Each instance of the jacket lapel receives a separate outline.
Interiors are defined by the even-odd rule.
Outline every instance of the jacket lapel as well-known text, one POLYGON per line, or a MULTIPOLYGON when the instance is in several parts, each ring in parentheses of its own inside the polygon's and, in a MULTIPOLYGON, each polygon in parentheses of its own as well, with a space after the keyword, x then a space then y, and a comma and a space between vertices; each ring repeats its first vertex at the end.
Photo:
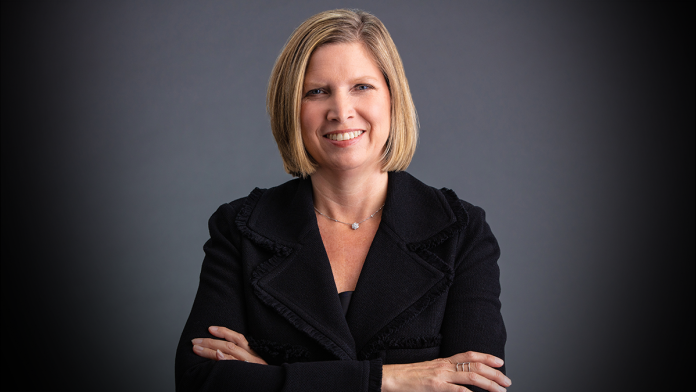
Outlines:
POLYGON ((379 229, 374 239, 364 265, 346 317, 351 331, 354 337, 359 358, 370 358, 391 335, 447 291, 453 278, 453 269, 449 263, 428 250, 456 234, 465 223, 466 219, 451 208, 450 204, 455 203, 455 208, 460 205, 456 195, 451 195, 453 200, 448 200, 447 194, 425 185, 408 174, 402 173, 390 173, 387 199, 379 229))
POLYGON ((313 200, 310 180, 296 180, 268 190, 259 195, 258 201, 249 212, 248 220, 240 222, 238 218, 238 225, 249 238, 274 251, 274 256, 259 265, 253 272, 252 282, 256 295, 268 305, 272 307, 296 327, 317 341, 339 359, 356 359, 355 344, 342 311, 329 261, 323 245, 313 210, 313 200))
POLYGON ((446 274, 406 248, 387 227, 380 227, 374 239, 364 265, 346 317, 357 347, 361 351, 373 351, 371 347, 367 347, 369 342, 376 344, 380 337, 386 337, 411 317, 417 315, 427 304, 419 301, 430 292, 446 283, 446 274))

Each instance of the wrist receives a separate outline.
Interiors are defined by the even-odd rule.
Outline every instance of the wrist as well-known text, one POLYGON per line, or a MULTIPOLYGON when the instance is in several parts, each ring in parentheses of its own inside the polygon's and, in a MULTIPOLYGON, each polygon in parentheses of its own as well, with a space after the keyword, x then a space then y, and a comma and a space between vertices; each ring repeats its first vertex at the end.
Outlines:
POLYGON ((396 391, 394 383, 393 374, 394 367, 398 365, 382 365, 382 369, 381 392, 389 392, 396 391))

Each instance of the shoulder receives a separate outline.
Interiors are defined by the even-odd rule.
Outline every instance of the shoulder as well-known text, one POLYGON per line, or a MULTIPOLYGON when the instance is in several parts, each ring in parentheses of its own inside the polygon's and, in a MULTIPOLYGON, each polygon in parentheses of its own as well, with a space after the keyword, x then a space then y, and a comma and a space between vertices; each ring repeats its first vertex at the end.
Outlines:
POLYGON ((389 173, 388 203, 392 207, 386 212, 393 212, 394 224, 403 227, 419 228, 424 231, 436 232, 447 229, 457 231, 468 225, 472 215, 480 215, 482 210, 472 204, 460 199, 453 189, 445 188, 437 188, 427 185, 408 173, 404 172, 389 173))
MULTIPOLYGON (((486 223, 486 213, 483 208, 456 197, 456 203, 460 205, 467 217, 467 227, 471 226, 471 228, 479 226, 486 223)), ((452 191, 446 188, 442 188, 442 192, 452 191)))
POLYGON ((439 190, 444 194, 454 211, 458 210, 457 214, 461 223, 461 231, 460 240, 466 240, 466 242, 470 242, 481 239, 483 237, 488 237, 494 240, 494 238, 486 219, 486 213, 484 209, 478 206, 459 198, 452 189, 442 188, 439 190))
POLYGON ((293 179, 277 186, 270 188, 255 188, 246 196, 221 205, 212 216, 211 219, 225 218, 234 220, 238 215, 250 213, 259 202, 266 204, 277 204, 277 201, 285 199, 296 191, 302 180, 298 179, 293 179))
POLYGON ((485 220, 485 212, 482 208, 460 198, 453 189, 445 187, 438 188, 427 185, 411 175, 405 172, 394 173, 394 178, 400 181, 404 182, 418 193, 431 193, 427 196, 433 200, 433 202, 444 201, 456 215, 460 215, 459 218, 468 222, 470 220, 485 220))
POLYGON ((445 188, 436 188, 425 184, 406 172, 390 173, 390 182, 388 196, 391 207, 385 214, 388 222, 413 248, 428 248, 440 244, 453 236, 470 238, 487 230, 487 225, 485 221, 485 213, 483 209, 459 198, 453 189, 445 188))
MULTIPOLYGON (((220 205, 216 211, 212 215, 209 220, 208 224, 210 232, 222 230, 227 231, 233 226, 236 219, 248 203, 251 197, 250 195, 246 197, 240 198, 224 204, 220 205)), ((257 191, 258 187, 252 191, 252 195, 257 191)))
POLYGON ((311 184, 309 180, 294 179, 275 187, 267 189, 256 188, 247 196, 222 205, 218 209, 210 218, 209 225, 211 237, 217 234, 231 238, 238 238, 245 237, 264 247, 276 250, 278 243, 283 243, 289 238, 293 238, 298 232, 297 222, 302 220, 297 218, 297 214, 306 209, 312 210, 311 184))

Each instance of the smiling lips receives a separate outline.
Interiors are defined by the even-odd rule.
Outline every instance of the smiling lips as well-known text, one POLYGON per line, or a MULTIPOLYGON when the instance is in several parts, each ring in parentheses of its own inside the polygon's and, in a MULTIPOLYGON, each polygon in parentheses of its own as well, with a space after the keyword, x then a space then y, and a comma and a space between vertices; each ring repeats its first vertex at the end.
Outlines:
POLYGON ((344 141, 353 139, 361 135, 361 134, 365 132, 361 130, 357 131, 354 131, 342 133, 336 133, 328 134, 324 136, 334 141, 344 141))

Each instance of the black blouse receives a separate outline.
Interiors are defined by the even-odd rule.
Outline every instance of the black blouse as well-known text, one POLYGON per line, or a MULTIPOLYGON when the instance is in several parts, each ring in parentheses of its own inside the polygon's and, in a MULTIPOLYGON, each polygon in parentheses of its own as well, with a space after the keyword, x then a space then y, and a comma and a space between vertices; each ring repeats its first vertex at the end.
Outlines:
POLYGON ((343 309, 344 316, 346 315, 348 310, 353 292, 354 291, 347 291, 338 294, 341 305, 343 309))

